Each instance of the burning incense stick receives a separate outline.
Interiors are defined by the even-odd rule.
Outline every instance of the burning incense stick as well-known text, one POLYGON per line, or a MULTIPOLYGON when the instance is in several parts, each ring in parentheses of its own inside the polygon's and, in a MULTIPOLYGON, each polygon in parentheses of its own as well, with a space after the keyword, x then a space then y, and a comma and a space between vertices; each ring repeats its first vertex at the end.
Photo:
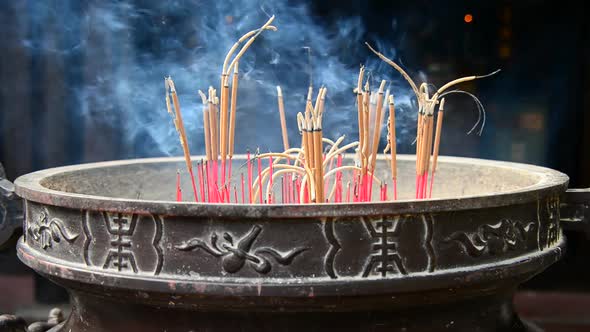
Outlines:
POLYGON ((363 156, 362 152, 362 148, 364 143, 364 127, 363 118, 364 120, 363 111, 363 98, 362 85, 364 73, 364 66, 361 66, 359 73, 356 90, 357 94, 357 101, 358 123, 358 128, 359 132, 358 139, 359 145, 358 152, 359 150, 358 156, 359 162, 362 163, 363 156))
POLYGON ((397 150, 396 131, 395 112, 395 108, 394 99, 393 95, 389 95, 389 114, 388 129, 389 135, 388 139, 389 143, 388 147, 389 147, 391 158, 391 174, 393 186, 393 199, 397 201, 397 150))
POLYGON ((383 99, 384 89, 386 82, 385 80, 382 80, 378 92, 378 96, 377 100, 375 117, 374 121, 375 121, 374 127, 372 147, 370 168, 372 173, 376 172, 375 171, 376 161, 377 157, 379 140, 381 135, 382 125, 381 121, 382 117, 382 113, 383 99))
POLYGON ((281 90, 280 86, 277 86, 277 90, 278 106, 280 118, 282 132, 283 144, 284 150, 288 150, 289 148, 288 136, 286 122, 284 106, 282 90, 281 90))
POLYGON ((230 159, 233 157, 234 151, 235 125, 236 121, 237 102, 238 82, 238 69, 240 63, 236 62, 234 69, 232 84, 231 88, 231 101, 229 131, 229 155, 230 159))
POLYGON ((216 129, 216 120, 215 122, 216 113, 214 105, 214 99, 215 99, 212 86, 208 88, 208 106, 209 110, 208 114, 209 122, 209 135, 210 133, 209 141, 211 154, 209 160, 211 161, 217 159, 216 142, 217 142, 216 129))
MULTIPOLYGON (((259 35, 266 30, 277 31, 276 27, 270 25, 275 18, 274 14, 261 28, 249 32, 241 37, 229 50, 225 58, 222 69, 221 78, 221 116, 219 124, 220 131, 219 142, 221 147, 222 169, 223 180, 226 181, 225 176, 225 162, 228 152, 230 160, 233 156, 234 152, 235 123, 237 107, 238 68, 239 60, 259 35), (227 110, 229 99, 229 74, 233 67, 233 75, 231 97, 231 108, 229 118, 229 127, 228 124, 228 110, 227 110), (235 51, 247 38, 248 40, 240 50, 230 63, 230 59, 235 51)), ((231 160, 230 162, 230 171, 228 177, 228 184, 231 177, 231 160)), ((226 195, 230 196, 228 190, 226 195)), ((216 154, 215 159, 218 159, 216 154)))
MULTIPOLYGON (((274 19, 273 15, 263 26, 240 37, 229 50, 224 60, 220 77, 219 92, 210 86, 206 94, 199 90, 203 106, 203 126, 205 142, 206 160, 197 164, 202 202, 218 203, 238 203, 240 186, 242 203, 274 204, 307 203, 343 202, 343 191, 346 190, 346 202, 373 202, 373 185, 379 185, 379 196, 375 200, 388 201, 388 184, 377 177, 379 146, 387 105, 389 112, 387 123, 387 146, 383 153, 390 151, 393 192, 392 199, 397 200, 397 159, 395 105, 393 96, 382 80, 376 92, 370 89, 371 73, 365 76, 365 67, 361 65, 355 90, 358 116, 358 141, 344 144, 344 135, 334 141, 324 137, 323 124, 327 87, 321 86, 314 101, 311 67, 307 98, 304 111, 297 114, 297 123, 301 138, 301 146, 293 148, 289 146, 283 91, 277 85, 277 98, 284 152, 260 154, 256 152, 257 178, 253 177, 254 160, 247 153, 247 174, 240 173, 240 185, 233 185, 233 195, 231 194, 232 160, 234 153, 237 104, 239 60, 262 32, 277 30, 271 24, 274 19), (356 147, 356 157, 353 164, 343 164, 343 154, 356 147), (280 180, 281 187, 280 197, 275 193, 274 186, 280 180), (345 190, 342 183, 344 173, 347 178, 345 190), (268 158, 268 165, 263 167, 262 158, 268 158), (226 163, 229 157, 229 168, 226 163)), ((460 90, 446 91, 454 85, 493 75, 498 71, 482 76, 468 76, 449 81, 431 95, 427 88, 432 84, 422 83, 419 87, 401 67, 367 44, 370 50, 400 73, 410 85, 418 100, 418 113, 416 137, 416 199, 431 197, 440 145, 444 107, 444 98, 446 94, 458 92, 469 94, 476 101, 480 116, 474 128, 485 121, 483 106, 475 96, 460 90), (435 125, 433 111, 440 104, 435 125)), ((187 139, 175 85, 170 78, 165 78, 167 113, 172 116, 192 182, 195 200, 199 201, 187 139)), ((177 200, 182 200, 181 179, 177 171, 177 200)))
MULTIPOLYGON (((416 85, 412 79, 410 77, 401 67, 391 60, 386 57, 382 54, 373 48, 370 44, 366 42, 367 47, 380 58, 385 62, 387 63, 396 69, 404 78, 410 85, 416 96, 420 95, 420 94, 416 85)), ((418 99, 419 104, 421 104, 420 99, 418 99)))
MULTIPOLYGON (((169 93, 172 98, 172 103, 174 110, 171 114, 173 114, 174 119, 179 135, 180 142, 183 150, 186 165, 190 175, 192 184, 195 201, 198 201, 198 197, 197 192, 192 166, 191 158, 185 131, 179 102, 175 86, 173 80, 169 77, 165 79, 165 85, 167 89, 166 93, 169 93)), ((169 102, 166 103, 169 105, 169 102)), ((168 100, 168 96, 166 99, 168 100)))
POLYGON ((207 97, 201 90, 197 90, 202 100, 203 106, 203 125, 204 129, 205 147, 207 160, 211 160, 211 156, 212 154, 211 150, 210 137, 210 130, 209 107, 207 97))
MULTIPOLYGON (((227 124, 228 120, 229 88, 229 84, 225 78, 226 77, 222 77, 223 82, 221 89, 221 93, 219 115, 219 143, 221 159, 224 167, 225 161, 227 157, 227 132, 228 128, 227 124)), ((222 170, 225 172, 225 169, 222 170)))
POLYGON ((431 198, 436 169, 439 152, 440 142, 442 131, 442 126, 444 114, 444 109, 445 99, 442 97, 439 107, 437 115, 436 134, 434 142, 434 147, 432 165, 431 177, 430 184, 429 193, 428 197, 431 198))
POLYGON ((253 194, 252 190, 253 185, 252 181, 253 177, 252 171, 252 167, 250 155, 250 151, 248 149, 247 154, 247 158, 248 178, 248 185, 249 199, 249 203, 252 204, 253 202, 253 194))

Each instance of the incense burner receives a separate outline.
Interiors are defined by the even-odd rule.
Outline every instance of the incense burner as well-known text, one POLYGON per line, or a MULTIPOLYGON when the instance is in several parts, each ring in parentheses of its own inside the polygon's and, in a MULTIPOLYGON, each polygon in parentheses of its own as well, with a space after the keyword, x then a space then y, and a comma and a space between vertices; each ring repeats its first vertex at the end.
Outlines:
MULTIPOLYGON (((432 200, 407 199, 414 193, 414 160, 409 156, 399 157, 399 200, 394 202, 288 205, 209 204, 174 201, 176 168, 182 168, 183 159, 170 158, 117 161, 62 167, 32 173, 16 179, 16 193, 25 200, 24 234, 18 245, 19 259, 39 273, 68 289, 74 307, 71 317, 51 331, 290 331, 297 330, 380 331, 405 330, 513 331, 526 330, 511 309, 511 297, 517 286, 559 259, 565 247, 560 224, 560 199, 567 188, 568 176, 553 170, 530 165, 441 156, 432 200)), ((239 170, 244 159, 234 158, 234 170, 239 170)), ((380 168, 387 170, 385 159, 380 168)))

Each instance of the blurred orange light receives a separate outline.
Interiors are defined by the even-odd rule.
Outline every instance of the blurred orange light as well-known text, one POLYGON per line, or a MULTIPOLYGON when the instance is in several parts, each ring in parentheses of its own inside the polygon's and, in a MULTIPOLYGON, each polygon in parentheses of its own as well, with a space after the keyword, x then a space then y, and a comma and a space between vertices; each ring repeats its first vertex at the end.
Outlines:
POLYGON ((473 16, 470 14, 465 14, 464 18, 464 22, 467 23, 471 23, 473 20, 473 16))

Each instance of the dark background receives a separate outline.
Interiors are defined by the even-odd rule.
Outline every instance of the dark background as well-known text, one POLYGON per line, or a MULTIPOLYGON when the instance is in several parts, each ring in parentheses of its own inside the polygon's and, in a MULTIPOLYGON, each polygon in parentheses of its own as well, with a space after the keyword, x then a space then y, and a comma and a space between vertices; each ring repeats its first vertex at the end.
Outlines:
MULTIPOLYGON (((441 148, 442 154, 524 162, 547 166, 564 172, 571 177, 570 188, 590 187, 590 155, 587 150, 590 139, 590 31, 586 9, 571 2, 539 1, 326 1, 286 1, 288 6, 308 6, 310 17, 328 31, 337 29, 340 19, 359 16, 364 29, 359 40, 391 44, 396 50, 396 58, 415 76, 422 71, 436 86, 458 76, 485 73, 501 67, 502 72, 495 77, 462 86, 480 97, 487 110, 487 124, 481 137, 464 135, 477 118, 472 101, 456 96, 445 124, 445 135, 441 148), (465 22, 465 14, 473 15, 472 22, 465 22)), ((96 85, 104 61, 81 51, 63 52, 47 52, 23 43, 24 39, 33 44, 43 45, 65 30, 72 45, 94 46, 80 41, 93 35, 77 33, 72 21, 55 22, 50 26, 39 25, 36 20, 38 8, 32 0, 0 3, 0 27, 3 32, 0 42, 0 159, 10 180, 25 173, 49 167, 92 161, 166 155, 145 147, 151 143, 149 136, 137 135, 131 143, 123 138, 124 126, 100 121, 95 123, 85 116, 89 112, 116 112, 121 105, 104 110, 101 103, 81 105, 80 100, 71 94, 71 86, 96 85), (68 27, 63 31, 58 28, 62 23, 68 27), (80 112, 82 106, 92 109, 80 112)), ((54 303, 68 300, 63 292, 34 276, 15 259, 14 252, 4 252, 0 257, 0 294, 14 294, 8 301, 0 300, 0 312, 20 310, 37 302, 54 303)), ((567 233, 569 242, 567 258, 525 285, 525 289, 546 290, 550 289, 582 293, 589 289, 590 272, 585 261, 589 251, 589 239, 585 233, 567 233)), ((157 41, 170 31, 149 29, 150 16, 163 17, 171 15, 166 6, 177 8, 198 5, 199 1, 163 1, 157 6, 151 1, 129 0, 135 8, 144 9, 126 30, 118 32, 130 36, 138 55, 149 54, 156 57, 163 52, 157 41)), ((371 56, 364 48, 349 50, 342 48, 341 61, 353 68, 371 56)), ((81 1, 67 9, 82 17, 94 1, 81 1)), ((107 66, 125 66, 125 57, 106 50, 100 57, 115 54, 107 66)), ((175 17, 178 28, 193 18, 175 17)), ((402 152, 412 152, 412 147, 408 143, 400 148, 402 152)), ((60 1, 46 1, 58 8, 60 1)))

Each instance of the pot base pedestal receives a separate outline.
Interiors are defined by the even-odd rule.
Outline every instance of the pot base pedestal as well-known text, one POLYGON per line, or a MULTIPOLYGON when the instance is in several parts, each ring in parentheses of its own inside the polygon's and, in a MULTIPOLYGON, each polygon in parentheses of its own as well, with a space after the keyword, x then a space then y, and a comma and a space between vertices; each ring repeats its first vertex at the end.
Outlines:
POLYGON ((73 307, 71 317, 60 327, 55 328, 52 332, 78 331, 83 332, 121 332, 126 331, 159 332, 163 331, 172 332, 201 331, 215 332, 238 331, 245 332, 322 331, 357 332, 404 331, 408 332, 419 331, 508 331, 513 332, 528 331, 512 309, 511 295, 490 296, 458 302, 427 306, 419 306, 401 310, 358 311, 338 312, 332 311, 296 312, 214 311, 204 311, 159 307, 142 304, 123 303, 74 291, 71 295, 73 307))

